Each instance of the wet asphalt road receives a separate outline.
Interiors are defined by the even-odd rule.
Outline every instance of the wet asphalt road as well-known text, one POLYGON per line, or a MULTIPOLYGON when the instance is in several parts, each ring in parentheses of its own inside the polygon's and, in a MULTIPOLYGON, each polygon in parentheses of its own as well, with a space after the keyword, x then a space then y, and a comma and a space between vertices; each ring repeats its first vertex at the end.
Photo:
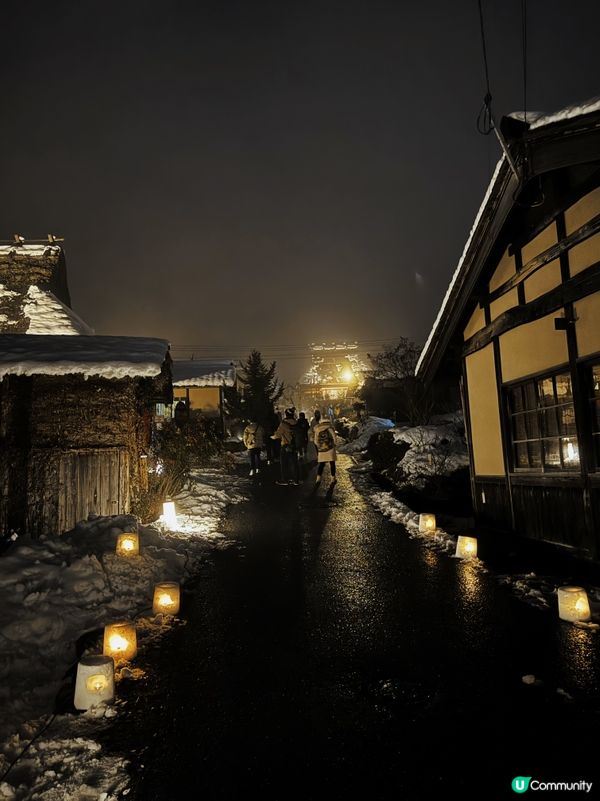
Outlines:
POLYGON ((188 622, 142 656, 148 679, 124 687, 128 711, 120 715, 109 746, 130 756, 135 801, 173 801, 184 798, 235 799, 252 792, 262 799, 339 799, 360 796, 385 799, 512 798, 511 778, 521 775, 547 780, 595 780, 595 792, 585 797, 600 797, 600 770, 597 759, 600 660, 597 634, 560 623, 552 612, 541 611, 522 602, 492 574, 423 546, 373 509, 354 488, 342 456, 337 487, 326 495, 328 481, 312 496, 312 479, 299 489, 256 483, 254 499, 230 510, 224 532, 239 545, 214 553, 183 598, 182 615, 188 622), (524 674, 536 674, 544 683, 531 687, 521 682, 524 674), (573 702, 556 692, 558 686, 574 696, 573 702))

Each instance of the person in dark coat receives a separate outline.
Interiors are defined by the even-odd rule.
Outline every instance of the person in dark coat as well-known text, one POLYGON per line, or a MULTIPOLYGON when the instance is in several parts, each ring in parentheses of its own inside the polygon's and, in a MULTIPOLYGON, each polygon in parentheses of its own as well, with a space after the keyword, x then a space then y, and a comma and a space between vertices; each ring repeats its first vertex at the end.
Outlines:
POLYGON ((272 439, 281 441, 281 452, 280 456, 281 468, 281 479, 275 483, 282 485, 289 484, 298 485, 300 482, 296 433, 297 420, 295 418, 295 411, 293 408, 285 409, 285 417, 272 436, 272 439))
POLYGON ((299 437, 299 457, 306 458, 309 439, 309 433, 310 425, 308 420, 307 420, 304 412, 300 412, 298 417, 297 426, 300 430, 299 437))

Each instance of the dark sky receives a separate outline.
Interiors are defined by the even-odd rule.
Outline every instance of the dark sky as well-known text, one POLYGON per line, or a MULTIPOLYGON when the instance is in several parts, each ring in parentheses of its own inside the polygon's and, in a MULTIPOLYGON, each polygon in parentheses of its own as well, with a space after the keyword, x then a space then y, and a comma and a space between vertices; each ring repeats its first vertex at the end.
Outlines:
MULTIPOLYGON (((289 345, 333 339, 384 340, 401 334, 423 341, 429 331, 499 154, 496 142, 477 133, 474 124, 485 91, 477 0, 413 2, 259 2, 148 0, 141 2, 84 0, 36 2, 6 0, 2 5, 0 167, 0 237, 64 235, 73 306, 99 333, 163 336, 176 347, 192 346, 197 356, 246 353, 253 345, 278 358, 289 345)), ((600 4, 595 0, 528 0, 528 109, 551 111, 600 93, 598 47, 600 4)), ((483 0, 495 115, 523 107, 521 0, 483 0)), ((279 360, 284 377, 292 378, 301 360, 279 360)))

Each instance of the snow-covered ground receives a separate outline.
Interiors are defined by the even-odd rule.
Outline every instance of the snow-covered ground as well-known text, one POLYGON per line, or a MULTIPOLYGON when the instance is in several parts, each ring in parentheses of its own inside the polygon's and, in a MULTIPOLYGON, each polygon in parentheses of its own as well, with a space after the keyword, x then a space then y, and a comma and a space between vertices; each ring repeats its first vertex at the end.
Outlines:
POLYGON ((197 570, 199 560, 209 549, 229 544, 219 530, 219 522, 227 505, 245 499, 246 480, 216 469, 196 470, 189 485, 175 500, 178 517, 177 530, 169 531, 161 524, 138 527, 142 554, 128 559, 115 555, 116 536, 136 524, 132 516, 97 517, 83 522, 64 536, 18 540, 0 561, 0 707, 0 801, 22 801, 39 798, 45 801, 109 801, 128 791, 124 761, 103 754, 93 734, 118 713, 118 704, 80 714, 51 717, 67 672, 78 660, 76 641, 89 632, 89 653, 101 650, 101 630, 105 623, 124 619, 137 620, 139 653, 131 667, 116 672, 119 679, 135 680, 143 674, 143 643, 164 633, 179 622, 151 613, 153 586, 159 581, 172 580, 182 582, 197 570), (50 727, 41 734, 7 774, 9 765, 48 721, 50 727))

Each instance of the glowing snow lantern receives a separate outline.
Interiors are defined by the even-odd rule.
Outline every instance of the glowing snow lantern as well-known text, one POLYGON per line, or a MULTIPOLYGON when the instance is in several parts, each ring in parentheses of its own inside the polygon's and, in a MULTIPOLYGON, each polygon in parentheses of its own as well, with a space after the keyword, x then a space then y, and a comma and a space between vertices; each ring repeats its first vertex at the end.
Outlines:
POLYGON ((591 618, 589 603, 586 591, 582 587, 572 586, 565 586, 558 588, 558 609, 560 619, 571 622, 578 622, 589 621, 591 618))
POLYGON ((166 582, 155 585, 153 600, 153 613, 157 614, 161 613, 173 615, 178 613, 180 606, 180 588, 178 582, 166 582))
POLYGON ((98 655, 89 655, 81 658, 78 664, 74 698, 74 707, 79 710, 86 710, 95 705, 102 703, 111 704, 114 700, 114 662, 110 656, 98 655))
POLYGON ((424 513, 419 515, 419 531, 433 533, 436 529, 436 518, 434 514, 424 513))
POLYGON ((166 525, 173 529, 177 527, 177 518, 175 510, 175 505, 173 501, 165 501, 163 504, 163 516, 162 514, 163 521, 166 525))
POLYGON ((459 558, 477 557, 477 540, 475 537, 463 536, 459 536, 457 542, 455 556, 459 558))
POLYGON ((135 532, 126 532, 118 535, 117 539, 116 550, 117 555, 126 557, 139 555, 139 535, 135 532))
POLYGON ((137 650, 137 641, 135 623, 120 622, 105 626, 104 633, 104 642, 103 651, 104 655, 112 657, 116 660, 127 661, 135 657, 137 650))

